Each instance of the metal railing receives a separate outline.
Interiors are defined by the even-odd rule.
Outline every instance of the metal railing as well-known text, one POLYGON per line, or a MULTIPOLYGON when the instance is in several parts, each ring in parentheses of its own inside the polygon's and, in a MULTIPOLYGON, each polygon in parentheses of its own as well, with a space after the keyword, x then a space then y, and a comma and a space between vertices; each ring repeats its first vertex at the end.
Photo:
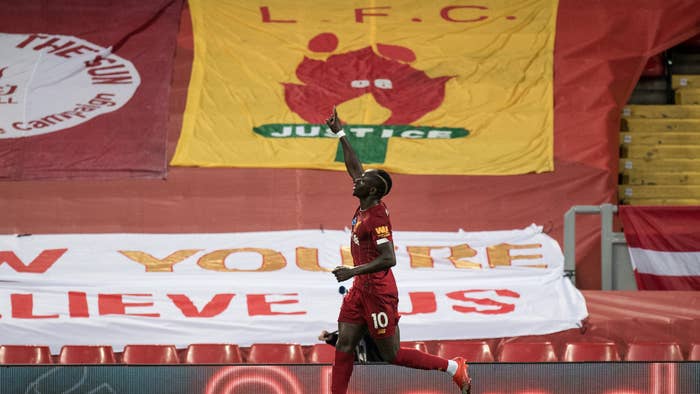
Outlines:
POLYGON ((589 214, 600 215, 601 219, 601 290, 632 290, 637 289, 629 258, 626 241, 623 233, 613 231, 613 217, 618 211, 617 206, 610 204, 603 204, 599 206, 585 205, 571 207, 564 215, 564 269, 575 285, 576 246, 576 214, 589 214))

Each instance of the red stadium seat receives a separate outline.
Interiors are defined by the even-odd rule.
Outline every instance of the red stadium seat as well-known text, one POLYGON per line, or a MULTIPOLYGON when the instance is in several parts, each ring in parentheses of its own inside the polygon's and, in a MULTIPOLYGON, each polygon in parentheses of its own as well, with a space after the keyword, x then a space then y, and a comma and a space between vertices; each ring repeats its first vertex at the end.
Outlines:
POLYGON ((250 351, 247 362, 257 364, 275 363, 286 364, 306 363, 301 346, 298 344, 254 344, 250 347, 250 351))
POLYGON ((663 56, 659 54, 649 58, 642 72, 642 76, 647 77, 660 77, 664 76, 665 68, 663 56))
POLYGON ((565 349, 563 361, 570 362, 601 361, 620 361, 620 357, 615 342, 577 342, 575 343, 567 343, 565 349))
POLYGON ((335 356, 335 347, 327 344, 315 344, 312 348, 309 354, 308 359, 308 363, 333 363, 335 356))
POLYGON ((691 345, 689 354, 688 361, 700 361, 700 343, 693 343, 691 345))
POLYGON ((4 346, 0 346, 0 364, 52 364, 51 354, 48 346, 2 345, 4 346))
POLYGON ((438 343, 437 354, 440 357, 451 359, 460 356, 465 358, 469 362, 493 362, 494 358, 488 343, 484 341, 447 341, 438 343))
POLYGON ((67 345, 62 347, 59 357, 59 363, 64 364, 112 364, 116 363, 115 355, 111 346, 98 346, 76 345, 67 345))
POLYGON ((558 361, 555 351, 551 342, 505 342, 500 345, 498 355, 498 360, 501 362, 554 362, 558 361))
POLYGON ((682 361, 683 358, 680 347, 677 343, 630 343, 628 349, 625 359, 627 361, 682 361))
POLYGON ((179 360, 176 348, 172 345, 128 345, 124 346, 123 359, 124 364, 178 364, 179 360))
POLYGON ((239 346, 234 344, 190 344, 185 353, 184 362, 188 364, 223 364, 242 363, 242 359, 239 346))
POLYGON ((417 350, 424 352, 427 352, 427 347, 424 341, 406 341, 400 343, 400 347, 409 348, 417 350))

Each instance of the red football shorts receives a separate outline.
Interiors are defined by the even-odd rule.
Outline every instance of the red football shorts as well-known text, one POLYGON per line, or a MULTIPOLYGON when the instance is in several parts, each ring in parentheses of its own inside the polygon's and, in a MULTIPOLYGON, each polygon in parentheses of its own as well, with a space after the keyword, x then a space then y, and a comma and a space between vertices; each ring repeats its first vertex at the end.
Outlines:
POLYGON ((400 317, 398 313, 398 296, 393 294, 376 294, 357 290, 354 286, 344 298, 338 318, 338 322, 358 324, 366 324, 371 337, 377 339, 390 337, 394 335, 400 317))

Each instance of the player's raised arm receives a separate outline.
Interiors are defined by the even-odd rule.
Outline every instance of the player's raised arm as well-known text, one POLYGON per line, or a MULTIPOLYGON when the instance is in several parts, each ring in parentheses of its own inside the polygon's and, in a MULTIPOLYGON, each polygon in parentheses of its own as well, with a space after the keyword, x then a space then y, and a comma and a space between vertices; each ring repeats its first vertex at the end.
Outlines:
POLYGON ((335 133, 339 138, 342 146, 345 164, 347 171, 353 180, 362 176, 364 169, 354 150, 345 136, 345 132, 342 130, 342 126, 337 114, 335 107, 334 106, 332 115, 326 120, 326 123, 333 133, 335 133))

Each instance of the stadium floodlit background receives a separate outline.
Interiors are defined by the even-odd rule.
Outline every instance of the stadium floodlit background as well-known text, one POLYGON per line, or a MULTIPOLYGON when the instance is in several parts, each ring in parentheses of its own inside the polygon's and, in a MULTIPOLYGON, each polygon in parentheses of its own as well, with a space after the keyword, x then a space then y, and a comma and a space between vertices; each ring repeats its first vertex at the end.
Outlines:
MULTIPOLYGON (((332 327, 340 298, 327 270, 348 260, 340 243, 356 204, 334 140, 319 127, 335 104, 365 164, 391 171, 395 186, 387 199, 394 230, 408 237, 397 253, 404 268, 432 268, 424 285, 407 271, 402 296, 406 345, 448 356, 465 353, 473 361, 474 393, 700 393, 697 380, 700 355, 700 238, 691 230, 700 225, 700 17, 694 0, 595 1, 541 0, 475 2, 255 2, 163 0, 109 2, 0 0, 0 234, 0 364, 33 364, 0 369, 1 392, 64 392, 75 386, 90 392, 326 392, 332 352, 316 343, 316 333, 332 327), (550 316, 518 271, 546 266, 550 276, 566 268, 577 289, 551 294, 579 294, 588 318, 566 317, 553 306, 550 316), (615 205, 610 223, 596 215, 578 215, 571 238, 576 248, 569 268, 555 249, 565 244, 565 214, 576 206, 595 211, 605 204, 615 205), (255 353, 267 337, 280 344, 286 358, 255 353), (272 271, 312 274, 289 287, 272 271), (154 344, 156 353, 126 353, 124 345, 154 344), (489 279, 483 275, 504 272, 502 287, 479 287, 489 279), (188 344, 209 343, 213 337, 227 348, 188 349, 188 344), (425 329, 420 316, 434 316, 438 329, 425 329), (625 259, 607 249, 613 243, 624 245, 625 259), (470 272, 459 287, 449 272, 470 272), (615 277, 600 263, 610 253, 615 277), (81 353, 87 345, 106 345, 92 354, 81 353)), ((454 386, 444 375, 384 365, 357 366, 351 385, 352 393, 448 393, 454 386)))

